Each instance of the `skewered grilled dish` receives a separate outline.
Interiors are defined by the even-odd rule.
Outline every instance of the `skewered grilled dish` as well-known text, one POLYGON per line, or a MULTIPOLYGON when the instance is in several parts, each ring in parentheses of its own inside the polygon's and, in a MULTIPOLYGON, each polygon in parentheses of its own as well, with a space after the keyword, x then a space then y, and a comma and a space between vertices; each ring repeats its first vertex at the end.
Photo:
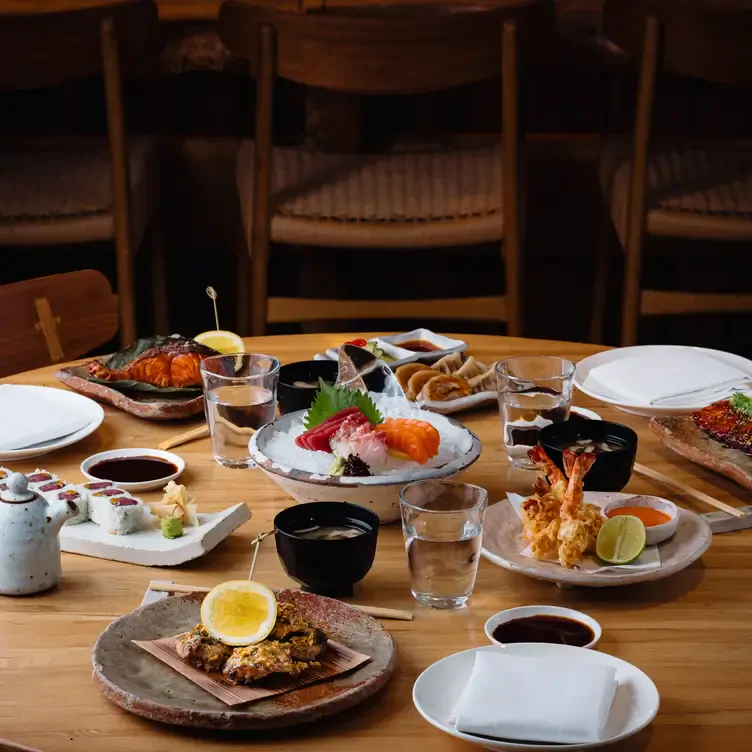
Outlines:
POLYGON ((742 451, 748 454, 752 454, 752 398, 740 393, 734 395, 729 399, 716 402, 694 413, 693 417, 697 426, 714 439, 728 446, 742 451))
POLYGON ((201 362, 207 357, 218 354, 215 350, 200 344, 191 339, 179 338, 170 338, 162 344, 148 350, 135 358, 122 369, 111 370, 97 360, 93 360, 86 365, 90 375, 101 380, 112 381, 133 380, 150 384, 159 387, 200 387, 202 382, 199 367, 201 362))
POLYGON ((219 671, 233 652, 233 648, 212 637, 200 623, 189 632, 177 638, 176 643, 176 651, 179 656, 194 666, 206 671, 219 671))

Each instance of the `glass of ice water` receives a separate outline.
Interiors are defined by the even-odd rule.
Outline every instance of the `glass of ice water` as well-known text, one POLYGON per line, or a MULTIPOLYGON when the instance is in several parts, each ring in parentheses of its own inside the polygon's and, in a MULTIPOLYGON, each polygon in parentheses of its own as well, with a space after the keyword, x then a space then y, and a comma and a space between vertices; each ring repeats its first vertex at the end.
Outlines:
POLYGON ((400 502, 403 528, 412 593, 419 602, 434 608, 450 609, 464 606, 473 592, 482 540, 482 531, 488 496, 486 489, 466 483, 430 480, 412 482, 400 490, 400 502))
POLYGON ((537 444, 539 431, 547 425, 568 420, 570 411, 575 367, 570 361, 556 356, 539 355, 512 357, 498 362, 495 367, 498 378, 498 399, 506 451, 511 462, 518 467, 532 469, 536 467, 528 457, 527 451, 537 444))
POLYGON ((232 468, 246 468, 255 466, 249 454, 249 441, 254 431, 273 419, 275 415, 277 389, 280 364, 276 358, 263 354, 212 355, 201 362, 206 417, 210 430, 214 458, 219 464, 232 468))

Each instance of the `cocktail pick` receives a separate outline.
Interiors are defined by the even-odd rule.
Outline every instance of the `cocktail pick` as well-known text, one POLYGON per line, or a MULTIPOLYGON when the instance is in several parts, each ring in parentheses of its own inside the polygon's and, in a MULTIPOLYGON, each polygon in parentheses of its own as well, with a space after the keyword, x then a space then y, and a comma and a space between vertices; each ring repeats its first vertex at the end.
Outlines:
POLYGON ((261 542, 267 537, 276 533, 276 530, 270 530, 259 535, 253 540, 251 545, 254 547, 254 552, 250 569, 248 579, 252 581, 261 542))
POLYGON ((216 330, 220 330, 218 318, 217 301, 218 295, 215 289, 211 286, 207 286, 206 291, 207 296, 212 300, 213 304, 214 313, 215 319, 215 324, 216 330))

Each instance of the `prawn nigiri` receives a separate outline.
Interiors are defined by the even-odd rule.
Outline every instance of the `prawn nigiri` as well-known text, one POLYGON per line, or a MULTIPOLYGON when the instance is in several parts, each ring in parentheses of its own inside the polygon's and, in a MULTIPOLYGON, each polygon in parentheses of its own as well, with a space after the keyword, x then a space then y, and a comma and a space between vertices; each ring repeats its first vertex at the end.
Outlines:
POLYGON ((376 430, 381 431, 385 434, 387 447, 403 454, 422 465, 439 452, 440 436, 436 428, 428 422, 414 419, 396 418, 388 418, 381 424, 376 426, 376 430))

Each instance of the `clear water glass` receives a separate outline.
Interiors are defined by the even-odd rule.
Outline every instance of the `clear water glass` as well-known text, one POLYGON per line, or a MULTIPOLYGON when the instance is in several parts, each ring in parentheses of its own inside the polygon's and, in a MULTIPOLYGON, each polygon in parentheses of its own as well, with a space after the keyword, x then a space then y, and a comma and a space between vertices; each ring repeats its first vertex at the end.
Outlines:
POLYGON ((211 437, 213 456, 219 464, 232 468, 246 468, 254 466, 249 450, 249 441, 255 430, 272 420, 275 416, 280 363, 276 358, 263 354, 233 354, 207 357, 201 364, 206 415, 211 437))
POLYGON ((472 593, 475 581, 482 542, 483 523, 488 499, 488 492, 481 487, 461 482, 426 480, 410 483, 400 490, 400 501, 403 530, 412 592, 417 601, 436 609, 451 609, 465 606, 472 593))
POLYGON ((498 362, 495 367, 498 378, 498 400, 505 446, 510 461, 518 467, 532 469, 536 467, 528 457, 527 451, 537 444, 539 431, 547 425, 568 420, 571 406, 575 365, 567 360, 556 356, 539 355, 512 357, 498 362))

